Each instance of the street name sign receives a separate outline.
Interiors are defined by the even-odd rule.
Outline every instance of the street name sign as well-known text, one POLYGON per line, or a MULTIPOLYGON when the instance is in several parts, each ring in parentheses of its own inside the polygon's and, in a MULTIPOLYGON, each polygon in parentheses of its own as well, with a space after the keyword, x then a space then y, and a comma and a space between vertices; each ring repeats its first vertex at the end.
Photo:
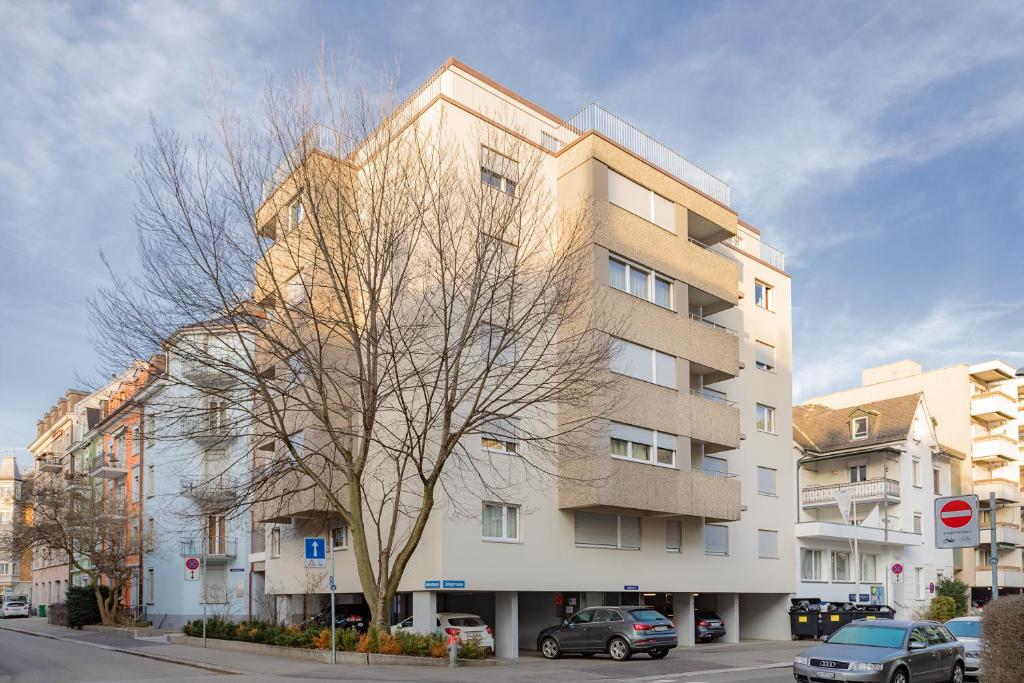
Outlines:
POLYGON ((934 503, 935 535, 935 547, 940 548, 954 548, 977 547, 980 542, 980 535, 978 505, 978 497, 974 495, 937 498, 934 503))
POLYGON ((304 539, 305 555, 305 568, 324 568, 326 564, 326 543, 323 538, 315 537, 307 537, 304 539))

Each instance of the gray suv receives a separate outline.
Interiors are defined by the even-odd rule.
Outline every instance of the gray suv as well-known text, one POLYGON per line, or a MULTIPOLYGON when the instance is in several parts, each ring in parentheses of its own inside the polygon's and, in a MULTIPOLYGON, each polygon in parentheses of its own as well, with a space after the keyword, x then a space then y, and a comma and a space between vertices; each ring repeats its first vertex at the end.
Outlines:
POLYGON ((554 659, 565 653, 578 653, 588 657, 598 653, 607 653, 617 661, 628 660, 635 652, 643 652, 656 659, 665 657, 669 650, 677 647, 677 635, 674 623, 656 610, 643 607, 592 607, 579 611, 560 625, 547 628, 539 633, 536 646, 545 658, 554 659))
POLYGON ((905 621, 860 619, 844 626, 827 638, 825 643, 805 651, 794 659, 793 674, 796 680, 805 683, 825 681, 862 681, 876 683, 912 683, 945 682, 962 683, 964 676, 964 647, 943 625, 933 621, 905 621))

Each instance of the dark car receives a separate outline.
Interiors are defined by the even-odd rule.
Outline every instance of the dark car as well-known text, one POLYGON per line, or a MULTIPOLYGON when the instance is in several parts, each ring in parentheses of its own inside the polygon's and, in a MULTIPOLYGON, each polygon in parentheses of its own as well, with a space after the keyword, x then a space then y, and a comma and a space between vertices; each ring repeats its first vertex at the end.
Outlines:
MULTIPOLYGON (((361 633, 367 632, 370 624, 370 618, 364 614, 354 613, 347 608, 338 605, 335 611, 335 625, 336 629, 354 629, 361 633)), ((330 608, 325 608, 317 614, 303 622, 303 627, 318 626, 326 628, 330 626, 330 608)))
POLYGON ((694 624, 695 634, 695 640, 702 642, 709 642, 721 637, 725 636, 726 632, 724 623, 718 614, 710 610, 697 609, 695 612, 694 624))
POLYGON ((634 653, 643 652, 656 659, 664 657, 678 644, 675 624, 655 609, 641 607, 591 607, 579 611, 560 625, 547 628, 539 633, 536 646, 545 658, 554 659, 565 653, 578 653, 588 657, 598 653, 607 653, 617 661, 628 660, 634 653))
POLYGON ((824 681, 859 681, 875 683, 923 683, 943 681, 962 683, 964 676, 964 647, 944 625, 933 621, 861 620, 847 624, 828 637, 825 643, 804 651, 794 659, 793 674, 796 680, 805 683, 824 681))

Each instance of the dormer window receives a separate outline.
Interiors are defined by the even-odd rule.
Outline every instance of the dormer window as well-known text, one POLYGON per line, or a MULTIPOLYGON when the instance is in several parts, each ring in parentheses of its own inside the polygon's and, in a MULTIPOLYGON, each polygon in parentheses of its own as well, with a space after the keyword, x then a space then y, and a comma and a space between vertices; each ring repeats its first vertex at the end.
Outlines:
POLYGON ((298 199, 291 204, 289 208, 289 227, 295 227, 304 219, 304 206, 302 200, 298 199))
POLYGON ((854 440, 868 438, 868 416, 860 416, 852 419, 851 422, 851 438, 854 440))

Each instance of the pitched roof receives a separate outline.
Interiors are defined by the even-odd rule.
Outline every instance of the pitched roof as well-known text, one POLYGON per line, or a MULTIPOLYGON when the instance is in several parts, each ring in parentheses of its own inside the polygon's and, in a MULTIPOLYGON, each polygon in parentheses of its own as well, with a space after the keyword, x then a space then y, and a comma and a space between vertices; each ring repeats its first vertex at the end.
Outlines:
POLYGON ((800 446, 811 451, 824 452, 890 442, 905 439, 908 435, 922 395, 916 394, 866 403, 834 408, 814 403, 795 406, 793 410, 793 438, 800 446), (852 439, 851 420, 858 416, 868 416, 868 438, 852 439))

